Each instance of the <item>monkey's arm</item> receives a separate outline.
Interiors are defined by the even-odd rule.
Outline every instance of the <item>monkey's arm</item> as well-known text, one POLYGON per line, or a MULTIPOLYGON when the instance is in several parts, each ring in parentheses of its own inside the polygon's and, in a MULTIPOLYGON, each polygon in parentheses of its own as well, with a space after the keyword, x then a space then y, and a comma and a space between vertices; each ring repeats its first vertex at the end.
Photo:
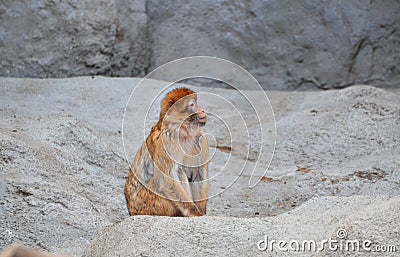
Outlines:
POLYGON ((192 183, 191 181, 191 188, 193 196, 193 200, 197 206, 200 211, 204 216, 206 213, 206 208, 208 200, 209 188, 208 176, 208 172, 207 163, 206 165, 200 168, 198 173, 194 178, 192 183))
POLYGON ((142 185, 146 185, 153 176, 153 172, 154 168, 153 165, 153 161, 151 157, 147 147, 145 143, 143 143, 138 152, 136 156, 133 164, 131 169, 132 171, 136 176, 142 185))
POLYGON ((200 166, 198 171, 192 179, 191 189, 193 196, 193 200, 198 207, 201 212, 205 215, 206 213, 206 206, 207 206, 209 190, 208 171, 209 152, 207 139, 204 135, 201 139, 201 163, 205 165, 200 166))

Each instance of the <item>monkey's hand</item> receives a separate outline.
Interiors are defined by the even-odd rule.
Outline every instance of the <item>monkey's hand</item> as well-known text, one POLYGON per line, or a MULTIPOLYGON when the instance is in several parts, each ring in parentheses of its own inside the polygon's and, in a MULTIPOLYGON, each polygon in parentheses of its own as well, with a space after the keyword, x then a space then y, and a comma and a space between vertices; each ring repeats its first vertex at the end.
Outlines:
POLYGON ((183 203, 184 209, 182 212, 183 215, 187 217, 194 217, 201 216, 205 215, 205 212, 203 212, 199 209, 197 205, 192 202, 186 202, 188 203, 183 203))

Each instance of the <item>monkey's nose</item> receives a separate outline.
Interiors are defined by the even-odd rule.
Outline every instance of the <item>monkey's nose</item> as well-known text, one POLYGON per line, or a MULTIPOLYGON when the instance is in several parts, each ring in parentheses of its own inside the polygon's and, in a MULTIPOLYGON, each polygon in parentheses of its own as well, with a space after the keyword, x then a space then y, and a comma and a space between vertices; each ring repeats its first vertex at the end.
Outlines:
POLYGON ((201 110, 201 111, 197 113, 197 119, 200 124, 203 125, 206 123, 206 112, 203 110, 201 110))
POLYGON ((205 118, 206 116, 206 114, 204 110, 200 110, 197 114, 198 117, 201 118, 205 118))

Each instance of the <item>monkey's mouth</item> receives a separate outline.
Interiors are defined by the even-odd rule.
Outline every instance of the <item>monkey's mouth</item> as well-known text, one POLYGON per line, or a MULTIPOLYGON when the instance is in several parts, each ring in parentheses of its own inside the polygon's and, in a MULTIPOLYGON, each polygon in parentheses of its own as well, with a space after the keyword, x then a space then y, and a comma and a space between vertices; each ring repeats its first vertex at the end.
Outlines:
POLYGON ((204 113, 199 113, 197 116, 196 121, 197 119, 197 123, 201 126, 204 126, 206 123, 206 114, 204 113))
POLYGON ((206 123, 206 115, 204 114, 205 115, 199 114, 195 115, 191 115, 189 118, 189 122, 195 124, 195 125, 204 126, 206 123))
POLYGON ((197 122, 200 126, 204 126, 206 123, 206 117, 202 118, 198 118, 197 120, 197 122))

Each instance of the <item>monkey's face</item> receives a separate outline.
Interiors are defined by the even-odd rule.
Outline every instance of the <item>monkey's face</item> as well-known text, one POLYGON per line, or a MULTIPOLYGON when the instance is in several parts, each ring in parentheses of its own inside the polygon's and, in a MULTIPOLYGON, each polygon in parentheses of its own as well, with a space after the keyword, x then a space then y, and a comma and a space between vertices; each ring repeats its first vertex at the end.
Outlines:
POLYGON ((188 126, 192 125, 197 126, 204 126, 206 123, 206 112, 201 108, 197 104, 197 98, 192 95, 179 99, 179 101, 175 102, 168 111, 166 117, 168 121, 178 122, 184 125, 188 126))
POLYGON ((187 105, 186 107, 188 116, 189 122, 193 123, 196 125, 204 126, 206 122, 206 112, 201 108, 197 105, 197 103, 196 99, 190 99, 187 101, 187 105))

